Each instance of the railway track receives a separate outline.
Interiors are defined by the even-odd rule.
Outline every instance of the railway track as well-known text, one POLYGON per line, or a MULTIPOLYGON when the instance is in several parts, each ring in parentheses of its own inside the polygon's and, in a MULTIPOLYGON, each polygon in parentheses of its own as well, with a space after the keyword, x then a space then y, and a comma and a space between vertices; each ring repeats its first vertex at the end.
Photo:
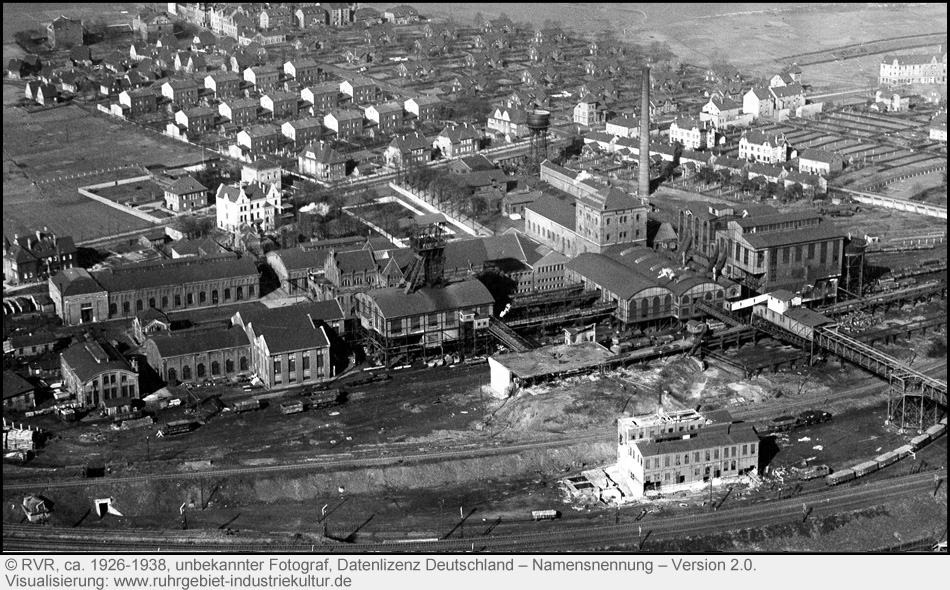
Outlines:
POLYGON ((329 544, 298 542, 249 542, 217 541, 181 534, 133 533, 129 531, 60 529, 21 525, 4 525, 3 530, 4 550, 90 551, 146 552, 151 551, 202 552, 278 552, 282 553, 371 552, 547 551, 629 547, 643 545, 643 550, 650 551, 650 540, 671 540, 685 535, 699 536, 732 530, 798 521, 802 514, 802 504, 810 506, 816 517, 866 508, 912 494, 931 491, 933 484, 933 473, 926 472, 847 487, 819 488, 792 498, 748 504, 734 504, 720 510, 659 518, 647 516, 641 520, 618 524, 591 524, 585 520, 579 525, 576 519, 537 524, 549 530, 501 535, 478 535, 462 538, 400 542, 350 543, 329 544))

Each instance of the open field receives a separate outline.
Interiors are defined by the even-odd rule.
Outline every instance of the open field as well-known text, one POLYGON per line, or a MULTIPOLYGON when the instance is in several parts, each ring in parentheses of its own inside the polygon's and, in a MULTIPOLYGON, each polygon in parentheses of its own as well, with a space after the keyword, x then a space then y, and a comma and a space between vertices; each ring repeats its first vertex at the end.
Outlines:
POLYGON ((143 166, 163 162, 194 150, 180 143, 143 132, 134 126, 89 113, 77 106, 70 105, 31 113, 11 106, 22 94, 22 84, 4 83, 3 174, 4 234, 10 234, 47 226, 53 231, 73 235, 78 242, 93 237, 149 227, 147 222, 81 196, 77 191, 78 187, 141 175, 143 166), (129 168, 116 171, 117 166, 129 168))
POLYGON ((131 18, 140 7, 145 7, 144 3, 5 3, 4 8, 2 31, 4 43, 12 41, 15 33, 20 30, 39 29, 45 31, 46 25, 59 16, 63 15, 72 18, 77 18, 89 21, 100 17, 108 24, 131 22, 131 18))

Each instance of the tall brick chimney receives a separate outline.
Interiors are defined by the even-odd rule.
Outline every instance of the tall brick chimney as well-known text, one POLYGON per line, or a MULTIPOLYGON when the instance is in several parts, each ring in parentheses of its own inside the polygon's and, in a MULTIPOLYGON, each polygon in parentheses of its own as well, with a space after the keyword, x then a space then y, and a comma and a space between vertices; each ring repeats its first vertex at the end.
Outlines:
POLYGON ((642 82, 641 114, 640 125, 639 180, 639 197, 644 198, 649 197, 650 181, 649 162, 650 164, 649 143, 650 115, 650 67, 644 67, 641 72, 642 82))

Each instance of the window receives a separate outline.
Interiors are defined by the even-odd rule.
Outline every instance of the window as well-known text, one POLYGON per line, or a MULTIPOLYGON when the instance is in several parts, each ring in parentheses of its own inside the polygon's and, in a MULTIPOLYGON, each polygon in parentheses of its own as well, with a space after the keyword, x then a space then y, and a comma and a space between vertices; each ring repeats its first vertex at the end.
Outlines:
POLYGON ((239 300, 243 300, 243 287, 239 285, 236 289, 236 300, 241 301, 239 300))
POLYGON ((225 362, 225 372, 229 374, 234 372, 234 363, 233 359, 227 359, 225 362))
POLYGON ((197 378, 201 378, 205 377, 206 373, 206 369, 204 364, 202 363, 198 363, 196 368, 197 370, 197 378))
POLYGON ((194 294, 190 292, 188 292, 186 297, 187 301, 187 305, 191 306, 192 305, 194 304, 194 294))
POLYGON ((124 301, 122 304, 122 309, 123 315, 129 315, 131 306, 129 301, 124 301))
POLYGON ((200 304, 202 304, 206 302, 207 296, 206 298, 206 294, 203 290, 198 293, 198 299, 200 304))
POLYGON ((801 262, 802 260, 802 247, 800 246, 796 246, 795 249, 795 262, 801 262))
POLYGON ((664 467, 669 467, 670 465, 670 458, 668 455, 664 457, 664 467))
POLYGON ((807 257, 808 261, 814 259, 815 255, 815 243, 810 243, 812 244, 808 244, 807 257))
POLYGON ((240 359, 239 363, 240 371, 247 371, 248 369, 248 360, 246 356, 241 356, 240 359))
POLYGON ((742 446, 742 456, 746 456, 747 454, 747 449, 748 445, 744 444, 742 446))
POLYGON ((827 248, 828 242, 821 242, 820 247, 820 263, 826 263, 827 257, 827 248))
POLYGON ((211 291, 211 296, 212 304, 216 306, 219 302, 218 291, 219 290, 215 289, 211 291))
POLYGON ((717 460, 719 459, 719 449, 717 448, 713 450, 714 459, 717 460))
POLYGON ((224 301, 230 301, 231 299, 231 292, 230 288, 225 288, 224 291, 224 301))
POLYGON ((174 305, 176 308, 181 306, 182 302, 180 294, 175 294, 174 297, 174 305))
POLYGON ((750 445, 750 454, 755 454, 756 452, 756 445, 757 444, 753 443, 751 444, 750 445))
MULTIPOLYGON (((659 458, 654 458, 654 466, 653 464, 654 469, 658 469, 660 467, 660 463, 659 458)), ((641 432, 641 436, 642 438, 642 434, 641 432)))
POLYGON ((247 290, 247 296, 250 297, 254 297, 255 290, 254 285, 248 285, 247 290))
POLYGON ((191 369, 189 365, 184 365, 182 368, 182 379, 186 381, 190 380, 192 377, 191 373, 191 369))
POLYGON ((139 300, 136 300, 136 312, 139 312, 143 311, 143 303, 141 299, 137 299, 139 300))
POLYGON ((112 317, 116 315, 117 315, 118 309, 118 308, 117 304, 113 302, 109 304, 109 316, 112 317))
POLYGON ((167 296, 162 296, 161 301, 161 309, 166 309, 168 306, 168 301, 169 301, 167 296))

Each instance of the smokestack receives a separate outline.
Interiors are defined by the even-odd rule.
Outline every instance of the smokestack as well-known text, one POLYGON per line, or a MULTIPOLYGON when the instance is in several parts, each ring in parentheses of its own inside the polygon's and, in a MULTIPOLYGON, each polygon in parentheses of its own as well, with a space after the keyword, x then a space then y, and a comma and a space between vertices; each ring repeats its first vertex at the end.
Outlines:
POLYGON ((649 152, 650 106, 650 67, 644 67, 641 72, 642 82, 641 116, 640 127, 639 180, 639 197, 644 198, 649 196, 650 177, 649 168, 650 156, 649 152))

